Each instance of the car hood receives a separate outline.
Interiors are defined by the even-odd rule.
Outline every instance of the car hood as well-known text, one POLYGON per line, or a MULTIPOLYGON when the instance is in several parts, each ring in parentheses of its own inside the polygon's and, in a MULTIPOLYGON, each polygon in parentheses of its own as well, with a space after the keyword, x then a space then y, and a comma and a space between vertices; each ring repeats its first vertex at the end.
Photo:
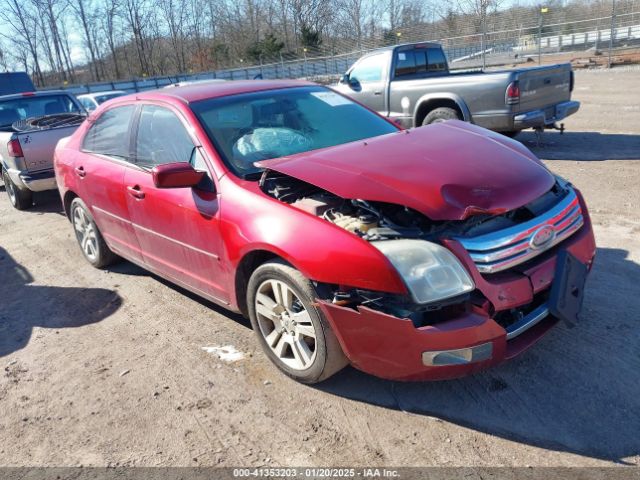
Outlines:
POLYGON ((459 121, 451 121, 404 131, 365 140, 261 162, 256 165, 302 180, 344 198, 384 202, 402 205, 417 210, 433 220, 461 220, 478 213, 499 214, 520 207, 546 193, 554 184, 555 178, 532 153, 518 142, 493 132, 459 121))

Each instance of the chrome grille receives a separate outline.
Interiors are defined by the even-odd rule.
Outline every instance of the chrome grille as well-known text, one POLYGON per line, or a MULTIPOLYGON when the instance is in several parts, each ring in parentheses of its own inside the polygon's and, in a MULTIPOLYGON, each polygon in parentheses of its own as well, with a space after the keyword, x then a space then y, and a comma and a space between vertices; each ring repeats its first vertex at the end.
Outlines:
POLYGON ((494 273, 507 269, 531 259, 564 240, 580 229, 584 222, 580 205, 576 193, 571 189, 567 196, 552 208, 540 216, 512 227, 473 237, 455 237, 467 251, 481 273, 494 273), (535 238, 543 228, 549 237, 543 244, 535 244, 535 238))

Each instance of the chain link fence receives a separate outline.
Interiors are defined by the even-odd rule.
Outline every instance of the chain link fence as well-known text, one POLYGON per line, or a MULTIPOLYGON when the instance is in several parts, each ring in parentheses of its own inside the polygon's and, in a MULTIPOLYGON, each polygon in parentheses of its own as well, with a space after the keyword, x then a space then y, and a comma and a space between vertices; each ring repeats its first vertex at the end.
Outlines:
POLYGON ((313 54, 303 51, 301 57, 289 61, 283 54, 274 59, 262 59, 258 64, 244 65, 243 59, 238 59, 238 67, 206 72, 165 76, 59 87, 77 94, 110 90, 133 92, 155 89, 180 82, 219 79, 229 80, 254 79, 308 78, 334 82, 362 55, 386 44, 434 41, 442 44, 452 69, 475 69, 535 62, 539 63, 569 61, 581 56, 605 58, 604 64, 611 66, 612 57, 640 52, 640 2, 626 2, 623 8, 616 8, 615 0, 608 6, 600 5, 600 16, 593 12, 569 14, 565 11, 552 12, 542 7, 535 15, 514 11, 510 17, 501 12, 481 18, 469 18, 457 25, 449 25, 448 30, 460 32, 458 36, 440 37, 443 23, 421 25, 375 36, 366 41, 346 40, 336 41, 313 54))

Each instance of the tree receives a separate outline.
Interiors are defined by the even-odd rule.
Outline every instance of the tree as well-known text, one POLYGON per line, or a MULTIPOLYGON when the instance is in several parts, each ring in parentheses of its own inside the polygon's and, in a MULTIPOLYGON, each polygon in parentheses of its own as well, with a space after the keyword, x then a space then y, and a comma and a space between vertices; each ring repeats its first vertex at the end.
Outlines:
POLYGON ((322 40, 320 32, 305 24, 302 24, 300 31, 300 40, 303 47, 312 52, 317 52, 322 44, 322 40))
POLYGON ((251 44, 247 50, 247 57, 256 62, 261 62, 265 59, 276 59, 282 51, 285 45, 282 41, 278 40, 272 33, 268 33, 263 40, 251 44))

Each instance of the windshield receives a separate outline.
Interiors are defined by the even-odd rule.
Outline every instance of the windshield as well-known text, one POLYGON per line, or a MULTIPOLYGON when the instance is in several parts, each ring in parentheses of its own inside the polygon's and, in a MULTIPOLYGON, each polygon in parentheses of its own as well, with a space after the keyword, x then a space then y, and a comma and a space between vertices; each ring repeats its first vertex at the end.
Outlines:
POLYGON ((79 108, 68 95, 50 95, 46 96, 25 96, 0 102, 0 127, 5 127, 13 124, 14 122, 30 118, 61 113, 81 113, 79 108))
POLYGON ((324 87, 310 86, 255 92, 205 100, 193 103, 191 107, 229 168, 239 176, 249 177, 261 171, 254 162, 337 145, 395 132, 398 128, 360 105, 324 87))

